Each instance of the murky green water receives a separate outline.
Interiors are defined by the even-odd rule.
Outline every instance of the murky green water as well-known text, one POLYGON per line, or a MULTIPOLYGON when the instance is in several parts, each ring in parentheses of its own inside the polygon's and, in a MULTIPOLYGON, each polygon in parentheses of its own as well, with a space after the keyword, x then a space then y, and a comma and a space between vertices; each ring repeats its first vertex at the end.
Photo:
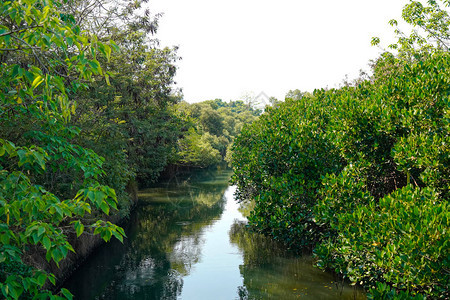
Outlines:
POLYGON ((191 300, 210 299, 365 299, 365 295, 349 286, 336 283, 332 275, 321 271, 313 267, 311 257, 296 257, 268 239, 251 233, 245 228, 245 219, 238 210, 238 206, 232 197, 236 187, 228 186, 229 172, 207 172, 182 180, 174 178, 171 182, 157 187, 145 190, 140 193, 140 203, 126 226, 127 238, 123 244, 114 241, 100 248, 71 278, 65 285, 78 299, 177 299, 191 300))

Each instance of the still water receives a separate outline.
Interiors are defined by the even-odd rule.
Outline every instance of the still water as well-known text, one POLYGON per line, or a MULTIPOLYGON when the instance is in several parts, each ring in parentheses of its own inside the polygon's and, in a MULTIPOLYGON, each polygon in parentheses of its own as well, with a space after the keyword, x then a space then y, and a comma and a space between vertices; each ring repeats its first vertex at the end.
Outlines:
POLYGON ((186 300, 249 299, 365 299, 364 293, 347 285, 335 282, 333 275, 321 271, 313 267, 312 257, 307 256, 297 257, 265 237, 252 233, 246 228, 245 221, 233 196, 236 187, 229 186, 228 181, 231 173, 226 171, 205 172, 184 179, 174 178, 165 184, 141 191, 139 195, 139 203, 125 228, 128 237, 122 244, 116 240, 103 246, 82 265, 65 284, 77 299, 182 299, 186 300))

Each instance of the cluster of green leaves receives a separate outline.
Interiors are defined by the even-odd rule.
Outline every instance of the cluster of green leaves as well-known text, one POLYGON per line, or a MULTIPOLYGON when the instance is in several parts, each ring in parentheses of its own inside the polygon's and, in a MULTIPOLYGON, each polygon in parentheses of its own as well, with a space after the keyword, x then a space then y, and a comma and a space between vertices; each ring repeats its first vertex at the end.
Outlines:
POLYGON ((158 48, 158 42, 151 37, 157 28, 158 15, 153 16, 142 8, 143 1, 113 1, 105 0, 90 4, 88 1, 78 0, 65 5, 64 9, 73 14, 78 23, 98 35, 98 40, 104 42, 113 39, 119 48, 109 59, 105 56, 98 58, 107 74, 107 84, 98 76, 88 84, 89 89, 70 95, 71 99, 77 102, 77 109, 71 122, 82 129, 78 142, 90 148, 105 158, 104 169, 109 175, 101 178, 102 183, 109 185, 117 191, 122 215, 126 215, 131 204, 125 191, 130 182, 137 180, 144 185, 155 180, 166 166, 176 146, 182 122, 176 115, 173 106, 179 99, 172 95, 173 78, 176 71, 175 62, 179 59, 176 54, 176 48, 158 48))
POLYGON ((191 104, 184 102, 175 105, 179 118, 183 120, 183 132, 178 142, 178 150, 172 158, 172 163, 185 166, 204 167, 215 166, 231 159, 231 146, 235 137, 239 134, 244 124, 248 124, 254 121, 259 114, 259 111, 247 105, 241 100, 227 102, 217 99, 191 104))
POLYGON ((170 95, 170 87, 175 71, 174 63, 177 59, 173 49, 165 49, 149 48, 146 44, 146 35, 133 32, 117 42, 121 49, 109 62, 105 62, 105 66, 115 76, 110 79, 110 85, 106 85, 100 81, 92 83, 89 90, 77 94, 78 108, 73 122, 83 129, 80 142, 93 149, 106 159, 105 168, 110 174, 104 181, 118 190, 123 191, 130 180, 137 177, 141 182, 154 181, 167 164, 180 134, 181 121, 176 115, 172 106, 177 100, 170 95))
POLYGON ((450 57, 449 52, 435 52, 425 59, 412 64, 406 63, 399 69, 397 60, 395 75, 382 78, 355 88, 352 97, 336 99, 335 120, 331 128, 336 135, 332 142, 340 148, 347 165, 342 172, 328 175, 322 180, 323 186, 319 192, 320 197, 315 208, 317 221, 320 225, 332 229, 325 234, 329 239, 315 250, 322 266, 334 269, 351 280, 377 290, 376 282, 385 282, 399 290, 407 291, 412 295, 419 293, 445 297, 448 281, 446 267, 448 263, 448 229, 449 223, 448 204, 450 169, 449 144, 449 81, 450 57))
MULTIPOLYGON (((398 26, 398 21, 394 19, 389 21, 389 24, 395 28, 395 33, 397 37, 397 42, 388 46, 388 48, 398 50, 399 57, 410 62, 417 58, 427 54, 435 49, 439 49, 445 51, 449 51, 450 47, 450 35, 448 29, 450 25, 450 17, 446 8, 442 8, 442 6, 446 7, 450 6, 449 0, 427 0, 425 5, 422 1, 411 1, 403 7, 402 16, 404 21, 412 26, 412 31, 408 34, 402 31, 398 26)), ((377 36, 372 39, 372 45, 378 45, 382 41, 377 36)))
MULTIPOLYGON (((429 188, 421 189, 408 185, 384 197, 377 202, 373 200, 366 205, 354 205, 354 210, 346 210, 332 215, 333 221, 332 228, 336 231, 336 236, 327 240, 314 250, 319 259, 318 263, 320 267, 333 269, 355 283, 359 283, 371 289, 372 294, 376 294, 378 282, 385 282, 396 289, 406 292, 410 295, 414 295, 418 293, 427 294, 437 297, 446 297, 448 280, 445 275, 449 260, 447 227, 448 229, 448 202, 435 203, 439 197, 433 189, 429 188)), ((333 201, 328 201, 319 204, 323 206, 333 201)))
MULTIPOLYGON (((383 54, 373 65, 373 76, 368 80, 359 80, 358 85, 329 90, 317 90, 312 94, 279 104, 278 108, 269 110, 250 126, 245 127, 235 142, 233 161, 235 172, 233 180, 238 186, 240 199, 254 201, 254 209, 249 220, 255 227, 292 246, 312 245, 320 267, 334 270, 354 283, 364 285, 374 298, 403 299, 431 297, 444 299, 448 297, 449 231, 449 183, 450 175, 449 136, 450 53, 439 47, 432 47, 418 51, 402 48, 403 55, 383 54)), ((408 15, 410 5, 405 8, 404 15, 408 15)))
POLYGON ((238 197, 242 199, 252 199, 257 203, 249 219, 250 223, 254 224, 264 232, 270 233, 274 238, 282 240, 291 244, 310 244, 315 237, 315 225, 312 211, 316 198, 316 191, 320 186, 321 176, 326 173, 338 171, 340 167, 340 159, 336 149, 327 139, 327 129, 329 121, 326 102, 327 98, 325 93, 318 93, 319 100, 312 98, 304 97, 297 101, 288 99, 275 109, 268 108, 264 114, 250 126, 246 126, 236 140, 233 150, 233 166, 235 170, 233 182, 239 186, 238 197))
POLYGON ((96 57, 103 56, 108 60, 115 44, 109 41, 102 43, 79 27, 71 16, 61 13, 61 3, 56 1, 26 0, 22 1, 3 1, 0 5, 0 197, 0 288, 2 296, 7 299, 17 299, 21 297, 48 298, 55 299, 72 297, 64 288, 55 296, 49 289, 51 284, 55 284, 56 278, 38 263, 40 255, 57 265, 74 249, 69 242, 69 236, 79 236, 85 232, 99 235, 107 242, 113 235, 122 241, 124 234, 123 230, 110 222, 99 219, 102 212, 108 214, 111 208, 117 210, 117 198, 114 190, 98 181, 104 174, 101 168, 104 160, 92 151, 73 143, 80 133, 80 129, 69 125, 75 107, 68 97, 96 76, 106 75, 96 57))

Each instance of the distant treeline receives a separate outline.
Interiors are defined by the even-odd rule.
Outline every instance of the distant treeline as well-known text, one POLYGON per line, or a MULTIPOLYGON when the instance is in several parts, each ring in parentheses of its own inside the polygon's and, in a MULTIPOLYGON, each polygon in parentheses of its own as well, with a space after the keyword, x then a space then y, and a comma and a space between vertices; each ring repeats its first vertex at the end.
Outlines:
POLYGON ((184 122, 183 132, 181 137, 178 141, 176 154, 173 158, 173 163, 186 166, 199 167, 205 167, 217 165, 229 160, 231 156, 231 146, 234 139, 240 132, 243 126, 252 122, 258 117, 261 111, 252 107, 247 103, 242 100, 227 102, 217 99, 216 100, 204 101, 199 103, 189 104, 185 102, 181 102, 175 106, 178 115, 184 122))

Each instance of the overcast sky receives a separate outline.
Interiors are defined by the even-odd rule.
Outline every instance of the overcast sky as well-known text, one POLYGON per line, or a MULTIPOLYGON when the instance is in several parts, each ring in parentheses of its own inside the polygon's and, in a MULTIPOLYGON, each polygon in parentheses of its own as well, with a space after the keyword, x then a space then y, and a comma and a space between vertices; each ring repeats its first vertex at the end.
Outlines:
POLYGON ((317 88, 338 86, 347 74, 350 79, 357 77, 360 69, 369 70, 368 61, 377 57, 381 50, 370 45, 371 37, 378 36, 387 43, 394 40, 393 28, 387 24, 390 19, 401 19, 401 9, 408 0, 314 0, 310 1, 298 0, 279 0, 275 1, 255 0, 229 0, 225 1, 209 0, 151 0, 148 5, 153 13, 161 12, 165 14, 160 21, 157 36, 160 40, 162 46, 179 46, 179 55, 183 59, 178 62, 177 87, 182 88, 185 100, 189 102, 195 102, 218 98, 226 101, 239 99, 246 93, 257 95, 262 92, 282 100, 289 89, 299 89, 303 91, 312 91, 317 88))

